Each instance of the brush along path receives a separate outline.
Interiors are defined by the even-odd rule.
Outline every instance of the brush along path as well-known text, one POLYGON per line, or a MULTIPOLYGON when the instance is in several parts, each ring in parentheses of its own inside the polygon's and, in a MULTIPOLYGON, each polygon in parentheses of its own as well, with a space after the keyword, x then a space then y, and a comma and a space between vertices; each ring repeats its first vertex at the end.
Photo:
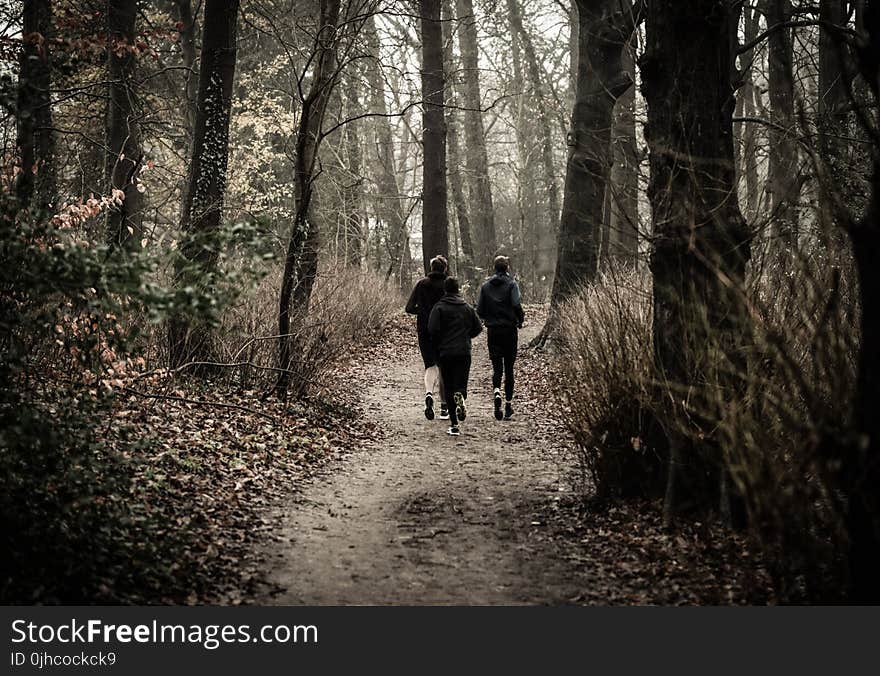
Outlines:
MULTIPOLYGON (((475 340, 467 419, 458 438, 446 436, 447 421, 427 421, 423 413, 422 368, 411 324, 395 321, 380 344, 343 377, 361 388, 367 417, 379 424, 382 437, 342 456, 341 462, 328 464, 274 516, 279 525, 262 551, 267 584, 253 602, 267 604, 597 604, 766 603, 769 597, 767 576, 744 540, 718 527, 695 523, 670 533, 663 528, 657 503, 627 503, 596 511, 584 506, 567 481, 573 467, 572 440, 554 414, 546 354, 520 351, 515 419, 499 422, 492 416, 490 366, 483 334, 475 340)), ((542 324, 541 312, 533 310, 519 342, 525 346, 542 324)))

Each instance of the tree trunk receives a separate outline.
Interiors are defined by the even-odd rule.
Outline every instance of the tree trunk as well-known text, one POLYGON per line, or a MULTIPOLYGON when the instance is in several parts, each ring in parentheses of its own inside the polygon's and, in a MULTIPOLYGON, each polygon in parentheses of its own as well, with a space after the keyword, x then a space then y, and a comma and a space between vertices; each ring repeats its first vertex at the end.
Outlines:
POLYGON ((295 193, 297 206, 286 256, 279 301, 279 366, 281 370, 276 385, 276 394, 281 398, 286 397, 292 381, 290 370, 294 345, 291 335, 291 317, 295 312, 298 317, 306 317, 317 271, 319 234, 308 216, 313 192, 314 170, 322 137, 321 130, 329 99, 338 79, 337 64, 337 27, 340 10, 340 0, 321 0, 319 26, 314 46, 316 64, 308 94, 303 102, 296 144, 295 167, 295 193))
POLYGON ((820 19, 826 27, 821 30, 819 40, 819 62, 818 123, 820 155, 825 165, 827 180, 820 183, 820 215, 821 237, 828 244, 839 239, 837 225, 834 221, 831 203, 833 198, 829 191, 838 191, 844 203, 851 205, 855 201, 847 188, 849 183, 847 168, 852 124, 848 91, 850 84, 847 73, 853 69, 845 67, 846 49, 839 36, 828 29, 828 25, 845 27, 847 21, 846 0, 820 0, 820 19))
MULTIPOLYGON (((448 165, 448 174, 447 178, 457 222, 462 252, 464 259, 457 267, 462 270, 469 281, 477 281, 473 269, 476 259, 471 224, 460 167, 462 166, 458 132, 457 115, 458 100, 455 96, 455 88, 451 86, 448 89, 451 104, 446 113, 448 165)), ((456 66, 453 51, 452 26, 450 21, 443 21, 445 82, 449 83, 455 81, 456 66)), ((442 0, 442 12, 447 17, 453 16, 451 0, 442 0)))
POLYGON ((531 99, 522 93, 525 88, 521 49, 522 36, 516 29, 516 17, 508 10, 508 21, 510 25, 514 84, 514 90, 521 93, 516 97, 515 120, 515 129, 517 145, 517 208, 519 220, 519 238, 521 242, 520 250, 523 260, 519 262, 519 269, 528 273, 528 280, 523 291, 527 293, 534 293, 534 298, 538 297, 536 292, 539 287, 541 255, 540 242, 548 237, 554 227, 545 210, 540 208, 534 177, 536 170, 534 164, 534 129, 530 103, 531 99))
MULTIPOLYGON (((849 559, 851 600, 859 603, 880 604, 880 580, 877 573, 880 568, 880 435, 880 353, 877 347, 880 343, 880 271, 877 266, 880 255, 880 149, 875 147, 871 200, 865 218, 850 232, 858 274, 861 311, 861 330, 856 397, 856 440, 844 459, 844 489, 848 499, 847 526, 850 544, 849 559)), ((880 20, 872 33, 872 48, 880 50, 880 20)))
POLYGON ((580 284, 592 280, 598 269, 598 240, 603 221, 605 191, 611 168, 611 132, 615 101, 633 85, 632 74, 625 71, 623 59, 633 31, 639 20, 641 4, 621 10, 621 3, 616 0, 593 2, 578 0, 579 38, 578 82, 570 132, 563 207, 559 233, 557 263, 551 302, 556 305, 580 284))
MULTIPOLYGON (((361 263, 363 234, 363 199, 362 150, 360 141, 362 121, 354 120, 347 123, 344 131, 345 135, 346 155, 348 162, 343 196, 344 210, 344 240, 345 262, 348 266, 359 268, 361 263)), ((359 97, 359 86, 360 76, 355 63, 350 63, 349 68, 354 71, 347 76, 345 92, 347 104, 347 116, 350 120, 362 113, 359 97)))
MULTIPOLYGON (((771 32, 768 38, 768 87, 770 102, 771 120, 774 124, 770 137, 772 142, 769 157, 768 180, 772 217, 771 233, 774 239, 788 246, 794 246, 797 241, 798 221, 797 208, 800 186, 797 169, 798 159, 794 113, 794 86, 792 56, 792 35, 790 27, 771 32)), ((769 28, 791 20, 791 0, 763 0, 761 8, 769 28)))
POLYGON ((569 30, 569 92, 568 103, 571 108, 574 104, 577 83, 578 63, 579 37, 579 27, 577 3, 576 0, 571 0, 568 16, 569 30))
POLYGON ((106 178, 111 190, 121 190, 125 195, 120 207, 107 211, 106 226, 106 239, 109 246, 130 249, 139 249, 142 236, 142 200, 137 183, 143 152, 141 147, 140 114, 136 90, 132 82, 135 64, 135 26, 137 11, 137 0, 110 0, 108 4, 108 63, 109 87, 106 117, 106 178))
POLYGON ((17 143, 20 155, 20 171, 15 182, 15 193, 21 208, 26 209, 32 206, 46 212, 51 209, 56 198, 56 166, 51 103, 51 70, 50 41, 53 37, 52 5, 50 0, 24 0, 22 12, 22 32, 23 48, 20 55, 17 100, 17 143))
POLYGON ((475 252, 474 263, 477 269, 488 271, 497 251, 494 208, 492 199, 480 89, 477 32, 472 0, 456 0, 456 11, 459 29, 459 42, 463 71, 463 94, 466 165, 470 198, 469 202, 475 252))
POLYGON ((384 225, 386 246, 389 255, 388 276, 396 271, 399 288, 405 293, 411 289, 403 287, 402 271, 404 248, 407 239, 406 226, 406 214, 403 206, 401 190, 395 163, 393 133, 389 119, 385 95, 385 87, 381 65, 380 44, 374 16, 369 16, 364 27, 367 49, 371 57, 368 69, 368 76, 371 93, 370 107, 377 116, 373 121, 373 133, 375 141, 375 155, 371 154, 368 163, 373 168, 376 193, 374 198, 377 218, 384 225))
POLYGON ((427 275, 430 259, 439 254, 448 255, 448 230, 446 164, 446 128, 444 112, 443 44, 440 6, 441 0, 420 0, 422 52, 423 144, 422 239, 424 269, 427 275))
MULTIPOLYGON (((636 88, 631 86, 616 102, 614 116, 613 164, 609 183, 610 191, 609 238, 608 255, 617 262, 633 267, 637 264, 639 243, 638 234, 638 187, 639 155, 636 138, 635 97, 636 88)), ((634 78, 635 70, 636 31, 629 44, 623 51, 622 68, 634 78)))
MULTIPOLYGON (((180 248, 181 260, 177 266, 178 285, 194 285, 211 292, 219 255, 215 237, 221 223, 223 201, 225 192, 228 155, 228 140, 233 81, 236 62, 236 37, 239 0, 206 0, 198 95, 198 106, 188 178, 181 218, 182 242, 180 248)), ((195 359, 210 360, 208 327, 203 324, 192 326, 189 318, 179 315, 170 319, 169 330, 171 364, 176 366, 195 359)))
POLYGON ((197 19, 193 16, 191 0, 175 0, 175 5, 180 26, 180 44, 185 72, 184 97, 186 102, 184 117, 188 147, 192 142, 192 138, 197 112, 198 76, 196 65, 197 52, 196 47, 197 19))
MULTIPOLYGON (((748 121, 735 123, 735 134, 742 143, 742 151, 737 166, 741 167, 745 179, 746 201, 746 217, 750 222, 757 217, 759 190, 756 133, 756 124, 753 120, 756 116, 755 96, 758 95, 754 83, 754 47, 740 55, 740 60, 743 84, 738 91, 737 103, 741 105, 742 116, 748 121)), ((755 9, 747 7, 743 9, 744 23, 744 38, 746 43, 750 43, 757 37, 759 28, 759 13, 755 9)))
MULTIPOLYGON (((873 165, 871 198, 864 217, 851 228, 850 235, 859 278, 860 322, 861 331, 855 404, 856 435, 843 459, 842 473, 844 491, 848 499, 847 526, 849 539, 850 601, 858 603, 880 604, 880 515, 880 416, 876 415, 880 407, 880 319, 880 268, 876 265, 880 255, 880 145, 873 134, 872 160, 873 165)), ((876 105, 880 94, 880 9, 873 3, 865 6, 863 19, 867 39, 858 53, 860 70, 874 98, 872 112, 866 115, 875 133, 879 122, 876 105)))
POLYGON ((538 228, 534 244, 537 251, 539 262, 539 273, 549 276, 553 269, 552 254, 548 256, 560 210, 553 148, 554 143, 547 111, 545 88, 541 74, 541 68, 532 39, 523 23, 517 0, 508 0, 508 8, 509 20, 514 33, 518 35, 521 41, 529 76, 532 82, 533 96, 536 104, 538 140, 540 147, 547 207, 550 229, 538 228))
MULTIPOLYGON (((676 0, 651 0, 647 12, 647 46, 641 62, 642 87, 649 111, 645 132, 650 152, 651 174, 648 195, 651 202, 654 234, 650 265, 653 277, 653 337, 656 363, 667 382, 690 392, 704 384, 702 377, 711 377, 718 352, 739 364, 737 345, 744 332, 739 296, 749 255, 749 236, 738 205, 733 157, 733 52, 731 23, 735 15, 730 3, 704 0, 681 3, 676 0)), ((699 445, 672 431, 666 506, 667 516, 690 509, 703 510, 720 505, 721 459, 710 441, 699 445)), ((680 421, 694 413, 676 409, 671 413, 680 421)))

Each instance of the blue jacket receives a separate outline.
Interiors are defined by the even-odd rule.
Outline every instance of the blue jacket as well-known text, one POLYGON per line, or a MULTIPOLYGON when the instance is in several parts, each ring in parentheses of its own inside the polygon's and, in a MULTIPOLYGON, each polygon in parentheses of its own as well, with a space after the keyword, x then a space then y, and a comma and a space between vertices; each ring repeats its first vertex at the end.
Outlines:
POLYGON ((478 314, 488 328, 511 328, 521 326, 524 320, 524 312, 521 305, 521 295, 517 284, 507 272, 501 273, 497 272, 481 286, 476 309, 478 314))

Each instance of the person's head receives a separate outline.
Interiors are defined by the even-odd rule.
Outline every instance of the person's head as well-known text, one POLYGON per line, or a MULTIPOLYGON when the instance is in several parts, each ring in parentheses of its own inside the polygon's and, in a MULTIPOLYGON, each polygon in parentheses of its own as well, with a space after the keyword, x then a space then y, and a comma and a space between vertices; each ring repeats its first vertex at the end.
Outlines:
POLYGON ((445 293, 454 295, 458 294, 460 290, 460 286, 457 278, 453 277, 448 277, 444 283, 444 289, 445 293))
POLYGON ((510 264, 509 260, 506 256, 500 255, 494 259, 494 268, 496 272, 501 273, 505 273, 509 271, 510 264))
POLYGON ((441 273, 446 271, 448 267, 448 263, 446 258, 442 255, 438 255, 430 260, 429 266, 431 272, 439 272, 441 273))

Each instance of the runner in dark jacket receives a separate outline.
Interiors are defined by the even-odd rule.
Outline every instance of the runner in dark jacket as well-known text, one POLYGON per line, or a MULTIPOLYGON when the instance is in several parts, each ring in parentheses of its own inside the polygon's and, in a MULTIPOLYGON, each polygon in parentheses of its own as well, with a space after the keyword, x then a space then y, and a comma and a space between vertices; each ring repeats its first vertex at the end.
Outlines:
POLYGON ((460 435, 459 420, 463 421, 466 416, 467 388, 471 363, 471 340, 482 331, 482 325, 474 310, 459 294, 459 284, 456 278, 447 278, 444 284, 445 294, 435 305, 431 312, 428 325, 428 332, 437 350, 440 369, 447 396, 452 393, 454 404, 450 409, 450 427, 447 434, 460 435))
POLYGON ((493 389, 494 415, 498 420, 511 418, 513 414, 512 401, 514 389, 514 366, 518 345, 518 329, 522 326, 524 319, 520 293, 517 283, 509 276, 509 260, 503 256, 497 256, 494 263, 495 274, 482 285, 478 297, 477 312, 487 327, 487 342, 493 369, 493 389), (502 380, 502 372, 504 376, 505 400, 504 414, 502 414, 502 402, 500 389, 502 380))
POLYGON ((433 306, 444 295, 443 285, 447 275, 447 260, 439 255, 430 260, 430 271, 428 275, 417 282, 406 305, 406 312, 417 316, 417 331, 419 346, 425 369, 424 380, 426 393, 425 398, 425 416, 431 421, 434 417, 434 389, 436 385, 441 401, 440 419, 447 419, 448 415, 443 383, 437 363, 437 354, 428 332, 428 320, 433 306))

